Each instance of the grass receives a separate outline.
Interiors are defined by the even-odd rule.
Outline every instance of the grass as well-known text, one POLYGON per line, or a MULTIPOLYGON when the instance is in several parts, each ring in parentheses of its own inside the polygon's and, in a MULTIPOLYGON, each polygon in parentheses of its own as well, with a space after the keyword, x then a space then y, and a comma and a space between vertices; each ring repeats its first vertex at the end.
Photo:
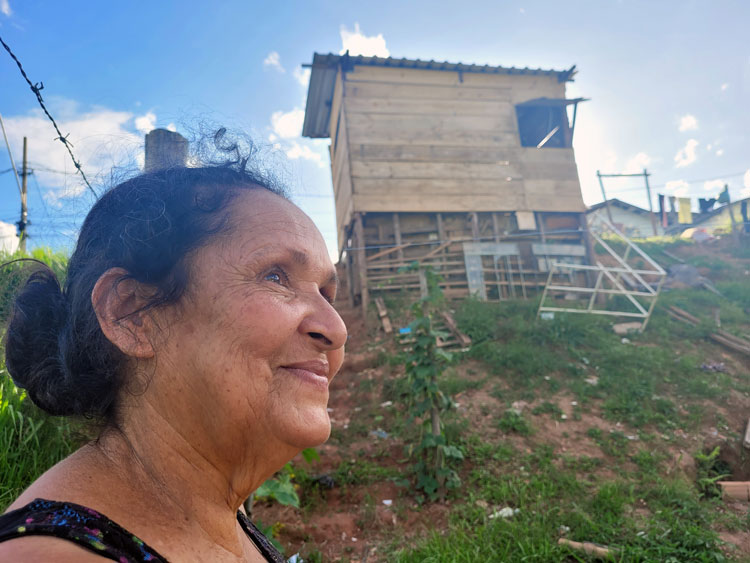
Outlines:
POLYGON ((561 525, 571 540, 598 542, 617 550, 617 561, 726 561, 715 527, 743 529, 750 517, 735 516, 718 509, 714 481, 726 471, 709 452, 691 452, 698 460, 698 476, 693 483, 680 474, 668 476, 674 463, 661 445, 677 429, 695 430, 705 422, 720 427, 719 415, 706 404, 725 404, 731 390, 748 393, 747 384, 726 374, 701 370, 701 364, 713 358, 707 335, 714 330, 714 310, 718 309, 724 331, 748 334, 745 309, 750 308, 750 286, 734 265, 710 256, 693 258, 690 262, 718 273, 726 280, 716 284, 722 295, 691 289, 664 292, 647 332, 628 336, 630 343, 613 333, 610 320, 579 315, 559 316, 549 322, 536 320, 536 302, 483 303, 471 299, 459 304, 455 317, 462 331, 474 340, 468 356, 484 364, 489 375, 481 384, 506 405, 520 398, 537 401, 530 413, 559 419, 562 412, 557 403, 547 398, 559 392, 571 393, 579 404, 575 414, 593 409, 613 427, 622 425, 630 430, 590 428, 586 436, 600 449, 600 456, 573 456, 544 449, 543 439, 524 415, 511 409, 494 416, 501 435, 520 438, 536 448, 525 456, 508 443, 490 443, 486 437, 473 436, 463 442, 471 468, 466 488, 467 498, 452 508, 449 529, 434 532, 409 549, 391 545, 392 558, 398 562, 503 560, 524 561, 588 560, 582 555, 557 544, 561 525), (685 308, 704 321, 700 327, 677 324, 665 314, 668 304, 685 308), (503 506, 520 509, 513 517, 489 519, 490 513, 503 506), (602 479, 601 472, 609 468, 610 476, 602 479))
POLYGON ((648 488, 618 480, 599 484, 580 481, 573 470, 560 470, 556 465, 556 456, 536 451, 524 460, 525 474, 516 468, 504 467, 504 471, 475 470, 471 485, 474 497, 454 508, 448 531, 432 533, 412 548, 402 549, 392 545, 394 560, 401 562, 546 561, 587 560, 584 556, 556 543, 564 529, 567 538, 578 541, 591 541, 608 546, 618 552, 617 561, 726 561, 710 528, 712 519, 695 491, 681 482, 659 478, 648 488), (516 507, 519 512, 508 518, 488 518, 494 507, 516 507), (478 501, 490 506, 488 511, 478 501))
MULTIPOLYGON (((78 441, 75 437, 76 425, 67 420, 48 416, 33 405, 24 392, 16 387, 6 370, 2 359, 0 359, 0 513, 32 482, 47 469, 73 451, 78 441)), ((29 264, 24 262, 6 263, 12 260, 29 257, 46 263, 57 275, 60 280, 64 281, 67 258, 64 254, 41 248, 28 254, 0 255, 0 318, 4 322, 7 318, 13 293, 23 280, 23 270, 29 264)), ((0 358, 4 358, 4 350, 0 349, 0 358)))
POLYGON ((0 368, 0 513, 32 482, 47 469, 68 455, 75 449, 76 441, 73 437, 73 426, 65 420, 51 417, 40 411, 27 399, 25 393, 15 386, 5 370, 0 368))

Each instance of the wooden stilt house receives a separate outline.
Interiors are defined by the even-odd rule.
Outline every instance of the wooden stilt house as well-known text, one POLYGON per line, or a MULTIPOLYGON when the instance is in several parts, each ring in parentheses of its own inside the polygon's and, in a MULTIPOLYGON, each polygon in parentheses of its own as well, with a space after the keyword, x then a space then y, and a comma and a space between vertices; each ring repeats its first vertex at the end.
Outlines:
POLYGON ((565 84, 573 78, 575 67, 565 71, 523 69, 346 55, 314 54, 303 129, 304 137, 329 138, 340 256, 345 266, 351 300, 366 305, 373 293, 424 287, 417 272, 401 273, 398 268, 415 260, 432 266, 443 275, 443 289, 449 298, 475 294, 484 299, 534 296, 543 287, 551 260, 586 263, 584 206, 572 146, 577 106, 584 99, 565 99, 565 84))

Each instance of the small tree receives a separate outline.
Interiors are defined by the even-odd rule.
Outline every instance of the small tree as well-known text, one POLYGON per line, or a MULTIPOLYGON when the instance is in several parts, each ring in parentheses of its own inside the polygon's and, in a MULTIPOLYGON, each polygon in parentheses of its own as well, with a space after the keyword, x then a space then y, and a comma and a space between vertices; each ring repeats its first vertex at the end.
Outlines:
POLYGON ((411 306, 415 320, 409 325, 414 340, 406 358, 406 374, 409 392, 407 402, 410 420, 421 419, 423 423, 418 445, 410 450, 417 459, 416 467, 417 488, 425 492, 431 500, 444 497, 446 489, 460 486, 460 480, 456 472, 449 466, 447 462, 464 459, 460 449, 447 443, 440 416, 453 406, 453 401, 440 390, 438 379, 452 359, 452 355, 437 346, 437 338, 448 336, 434 327, 433 316, 445 307, 444 296, 439 286, 440 276, 428 267, 422 268, 415 261, 404 271, 418 271, 424 278, 427 288, 426 294, 411 306))

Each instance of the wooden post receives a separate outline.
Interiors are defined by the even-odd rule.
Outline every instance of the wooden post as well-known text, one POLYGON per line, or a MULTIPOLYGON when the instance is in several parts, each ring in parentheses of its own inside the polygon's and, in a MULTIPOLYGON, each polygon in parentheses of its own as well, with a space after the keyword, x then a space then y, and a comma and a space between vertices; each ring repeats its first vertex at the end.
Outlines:
MULTIPOLYGON (((400 226, 400 222, 398 213, 393 213, 393 225, 395 240, 395 244, 399 247, 402 245, 402 240, 400 226)), ((403 248, 398 248, 397 253, 399 260, 403 261, 404 257, 403 248)))
POLYGON ((610 223, 614 226, 614 222, 612 216, 610 207, 606 195, 603 182, 602 180, 602 176, 599 170, 597 170, 597 175, 601 190, 608 218, 610 223))
POLYGON ((650 215, 653 231, 654 236, 658 236, 657 223, 653 210, 652 200, 648 178, 649 175, 646 168, 643 172, 647 194, 650 215))
POLYGON ((472 236, 475 241, 478 241, 480 237, 478 220, 478 216, 476 212, 470 212, 469 217, 471 222, 472 236))
POLYGON ((492 212, 491 217, 492 215, 492 221, 494 238, 496 243, 500 243, 500 233, 499 224, 496 212, 492 212))
POLYGON ((447 240, 443 222, 442 213, 436 213, 438 232, 439 238, 441 244, 447 240))
MULTIPOLYGON (((592 238, 589 232, 588 222, 584 213, 579 214, 579 224, 583 234, 583 240, 586 251, 586 257, 588 264, 592 266, 596 264, 595 255, 595 249, 592 238)), ((593 279, 593 271, 588 270, 584 272, 587 281, 587 285, 591 285, 593 279)))
POLYGON ((354 272, 353 274, 354 262, 353 257, 351 249, 351 242, 350 244, 350 249, 346 253, 346 278, 348 289, 349 304, 353 309, 355 302, 354 272))
POLYGON ((547 242, 546 238, 546 234, 542 214, 539 212, 533 212, 535 216, 535 220, 539 226, 539 228, 542 244, 547 242))
POLYGON ((23 144, 22 178, 21 191, 21 214, 19 224, 19 252, 26 254, 26 244, 27 234, 26 229, 28 222, 27 195, 28 160, 27 157, 27 137, 23 137, 23 144))
POLYGON ((356 260, 360 282, 361 296, 361 302, 363 318, 366 327, 367 321, 367 313, 369 298, 369 293, 367 285, 367 271, 366 258, 365 241, 363 223, 361 213, 355 213, 356 260))

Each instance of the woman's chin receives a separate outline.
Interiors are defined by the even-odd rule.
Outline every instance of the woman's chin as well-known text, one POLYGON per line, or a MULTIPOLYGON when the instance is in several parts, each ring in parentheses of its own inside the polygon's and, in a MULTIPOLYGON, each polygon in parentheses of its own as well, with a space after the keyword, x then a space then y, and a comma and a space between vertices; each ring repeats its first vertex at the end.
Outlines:
POLYGON ((294 446, 300 449, 304 449, 318 446, 327 441, 331 433, 331 423, 327 412, 324 412, 308 419, 306 425, 297 431, 290 441, 294 446))

